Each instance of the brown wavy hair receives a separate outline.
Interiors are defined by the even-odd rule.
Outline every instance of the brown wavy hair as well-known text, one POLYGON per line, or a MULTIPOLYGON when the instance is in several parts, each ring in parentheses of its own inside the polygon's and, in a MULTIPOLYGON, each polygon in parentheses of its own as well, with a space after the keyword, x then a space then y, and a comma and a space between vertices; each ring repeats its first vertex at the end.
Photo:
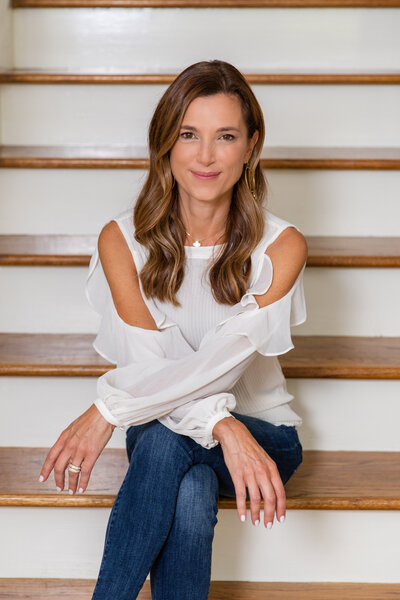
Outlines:
POLYGON ((218 303, 232 305, 238 303, 248 288, 251 275, 251 254, 262 238, 264 227, 263 203, 267 192, 267 185, 259 162, 265 135, 264 119, 260 105, 243 75, 231 64, 218 60, 197 62, 183 70, 163 94, 153 114, 148 131, 149 165, 148 175, 134 206, 133 220, 136 240, 148 249, 147 261, 141 270, 139 275, 145 297, 171 302, 175 306, 181 306, 176 295, 184 279, 186 254, 184 246, 186 237, 185 229, 180 216, 178 190, 170 165, 170 151, 178 138, 184 114, 190 103, 196 98, 222 93, 237 96, 240 101, 249 141, 257 129, 259 136, 248 163, 251 187, 257 192, 255 200, 245 181, 245 167, 234 187, 227 222, 226 237, 227 243, 222 246, 210 266, 209 276, 213 297, 218 303))

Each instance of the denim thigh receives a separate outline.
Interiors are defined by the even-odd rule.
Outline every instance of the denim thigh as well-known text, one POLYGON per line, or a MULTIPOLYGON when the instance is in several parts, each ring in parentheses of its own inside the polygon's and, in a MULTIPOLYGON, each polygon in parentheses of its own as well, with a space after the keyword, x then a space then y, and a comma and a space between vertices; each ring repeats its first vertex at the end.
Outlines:
MULTIPOLYGON (((285 484, 295 472, 303 460, 302 449, 297 430, 295 426, 281 425, 275 425, 261 419, 231 411, 232 415, 243 423, 259 444, 276 464, 283 484, 285 484)), ((187 446, 187 450, 191 453, 194 463, 207 464, 214 469, 218 477, 220 495, 231 497, 236 497, 234 486, 228 469, 225 463, 222 448, 220 444, 210 449, 206 449, 197 443, 192 438, 170 432, 179 437, 180 442, 187 446)), ((126 447, 129 463, 135 445, 138 438, 153 421, 147 423, 129 427, 126 432, 126 447)), ((249 499, 248 489, 246 490, 247 498, 249 499)))

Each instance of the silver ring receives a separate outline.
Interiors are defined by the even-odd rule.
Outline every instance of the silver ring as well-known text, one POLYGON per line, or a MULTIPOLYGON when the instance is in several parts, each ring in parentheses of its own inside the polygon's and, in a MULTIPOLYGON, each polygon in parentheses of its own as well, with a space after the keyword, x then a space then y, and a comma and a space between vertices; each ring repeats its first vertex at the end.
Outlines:
POLYGON ((81 471, 81 467, 79 466, 73 465, 71 462, 68 466, 68 470, 71 472, 78 473, 81 471))

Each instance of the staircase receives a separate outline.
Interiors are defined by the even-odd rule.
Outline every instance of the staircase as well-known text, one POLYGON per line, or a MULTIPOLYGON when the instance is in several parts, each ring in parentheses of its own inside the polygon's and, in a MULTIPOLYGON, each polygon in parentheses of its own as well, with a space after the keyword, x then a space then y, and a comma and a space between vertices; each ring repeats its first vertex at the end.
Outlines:
MULTIPOLYGON (((147 173, 146 138, 150 116, 165 88, 188 64, 217 57, 231 62, 245 74, 259 99, 266 122, 266 141, 262 162, 269 185, 268 207, 275 214, 298 225, 307 238, 309 254, 305 276, 308 321, 293 330, 294 349, 280 358, 295 410, 304 418, 299 432, 305 460, 286 486, 287 519, 270 530, 238 522, 235 500, 221 499, 215 532, 210 599, 233 600, 373 600, 400 599, 400 309, 400 84, 400 0, 11 0, 0 0, 0 396, 2 415, 0 422, 0 599, 86 600, 91 597, 101 560, 108 517, 127 468, 124 432, 117 429, 96 463, 85 495, 56 492, 53 472, 44 484, 37 482, 44 459, 63 429, 87 409, 96 397, 96 378, 112 367, 91 348, 100 321, 85 299, 84 286, 90 257, 102 224, 133 203, 147 173)), ((141 590, 140 600, 151 599, 149 579, 141 590)))

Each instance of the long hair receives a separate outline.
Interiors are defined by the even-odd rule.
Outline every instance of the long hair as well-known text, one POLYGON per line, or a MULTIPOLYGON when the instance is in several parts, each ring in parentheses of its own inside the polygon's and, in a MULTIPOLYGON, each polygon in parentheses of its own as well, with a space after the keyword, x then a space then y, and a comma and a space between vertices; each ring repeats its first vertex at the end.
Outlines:
POLYGON ((139 275, 143 290, 147 298, 155 298, 163 302, 170 302, 175 306, 181 306, 176 295, 184 279, 186 253, 184 248, 186 233, 179 211, 178 189, 171 170, 170 151, 178 138, 184 114, 190 103, 196 98, 222 93, 239 97, 249 141, 257 129, 260 134, 248 163, 251 187, 256 193, 256 200, 245 182, 245 167, 234 187, 227 222, 226 235, 227 243, 220 247, 220 251, 210 266, 209 276, 213 297, 218 303, 232 305, 238 303, 247 289, 251 274, 251 254, 262 238, 264 227, 263 202, 267 192, 267 185, 259 162, 265 135, 264 119, 259 103, 244 77, 232 64, 218 60, 198 62, 184 69, 167 89, 159 101, 151 120, 148 133, 149 163, 148 175, 135 204, 133 217, 136 240, 148 249, 147 260, 139 275))

